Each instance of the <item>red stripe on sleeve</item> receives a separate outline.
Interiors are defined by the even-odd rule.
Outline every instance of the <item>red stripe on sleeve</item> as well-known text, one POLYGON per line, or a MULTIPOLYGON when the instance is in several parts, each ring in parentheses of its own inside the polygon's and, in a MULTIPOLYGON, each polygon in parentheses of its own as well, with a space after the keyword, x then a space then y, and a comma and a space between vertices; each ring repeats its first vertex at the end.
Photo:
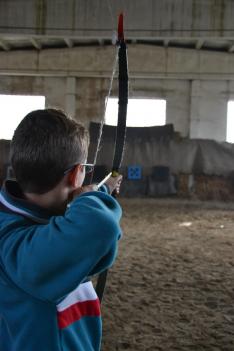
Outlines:
POLYGON ((83 317, 88 316, 93 317, 91 316, 96 316, 96 317, 100 316, 101 313, 100 308, 100 304, 99 299, 95 299, 97 300, 90 300, 82 302, 79 302, 73 305, 62 311, 58 312, 57 311, 58 324, 60 329, 65 328, 76 321, 77 321, 83 317))

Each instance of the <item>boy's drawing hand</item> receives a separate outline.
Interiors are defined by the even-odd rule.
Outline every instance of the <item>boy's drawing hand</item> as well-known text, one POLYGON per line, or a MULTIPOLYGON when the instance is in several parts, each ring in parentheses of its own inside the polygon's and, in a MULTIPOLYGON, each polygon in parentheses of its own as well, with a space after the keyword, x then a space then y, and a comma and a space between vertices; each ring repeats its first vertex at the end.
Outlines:
POLYGON ((123 176, 121 175, 119 175, 115 177, 110 177, 105 183, 108 187, 111 195, 114 192, 112 191, 116 191, 117 194, 119 194, 121 182, 122 182, 123 176))
MULTIPOLYGON (((119 193, 120 187, 123 177, 122 175, 119 175, 115 177, 110 177, 105 183, 107 186, 109 190, 110 194, 112 194, 115 190, 118 195, 119 193)), ((90 184, 92 185, 88 185, 80 187, 75 190, 72 195, 72 199, 86 192, 97 191, 98 189, 97 184, 90 184)))

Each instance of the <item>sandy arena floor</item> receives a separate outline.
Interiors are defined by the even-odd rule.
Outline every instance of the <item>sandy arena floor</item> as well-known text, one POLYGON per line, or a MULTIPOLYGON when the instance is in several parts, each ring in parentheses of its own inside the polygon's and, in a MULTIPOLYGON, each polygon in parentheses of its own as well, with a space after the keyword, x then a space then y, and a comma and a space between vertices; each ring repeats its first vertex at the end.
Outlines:
POLYGON ((124 236, 120 244, 118 260, 110 272, 102 307, 103 315, 103 351, 127 350, 136 351, 172 351, 176 350, 185 351, 189 350, 206 351, 234 351, 234 204, 206 203, 172 200, 140 199, 120 199, 124 212, 122 224, 124 236))

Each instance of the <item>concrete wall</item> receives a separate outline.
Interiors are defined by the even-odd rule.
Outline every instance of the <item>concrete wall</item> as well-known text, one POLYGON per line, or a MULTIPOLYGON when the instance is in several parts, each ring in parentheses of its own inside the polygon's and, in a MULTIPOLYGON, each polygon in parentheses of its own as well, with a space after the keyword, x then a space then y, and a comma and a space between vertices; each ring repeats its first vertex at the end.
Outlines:
MULTIPOLYGON (((142 97, 163 98, 167 100, 167 123, 173 123, 176 130, 184 136, 189 136, 193 138, 209 138, 221 141, 226 140, 226 125, 227 103, 230 98, 234 98, 234 55, 226 53, 213 53, 171 48, 161 48, 150 46, 129 46, 130 92, 130 97, 142 97)), ((99 121, 103 116, 105 97, 107 96, 115 51, 112 47, 81 48, 50 50, 44 50, 40 53, 33 51, 4 52, 0 54, 0 94, 38 94, 46 96, 46 105, 59 107, 68 112, 71 116, 80 120, 87 125, 92 121, 99 121)), ((111 96, 117 96, 117 81, 115 79, 111 96)))
MULTIPOLYGON (((135 90, 130 93, 130 97, 166 99, 167 103, 167 123, 173 123, 176 131, 180 132, 182 136, 189 136, 192 138, 206 138, 221 141, 226 141, 226 127, 227 103, 230 98, 234 98, 234 82, 223 81, 179 80, 162 80, 153 79, 149 81, 145 79, 135 79, 132 83, 135 90)), ((64 110, 71 116, 85 124, 88 127, 90 121, 100 121, 103 117, 105 99, 107 95, 109 82, 107 79, 97 78, 30 77, 2 76, 0 82, 0 94, 46 95, 46 107, 56 107, 64 110), (71 86, 69 82, 72 78, 72 91, 70 90, 71 86)), ((117 96, 117 89, 113 89, 112 96, 117 96)))
POLYGON ((0 94, 25 95, 42 95, 46 96, 46 106, 56 106, 64 109, 65 105, 66 87, 66 79, 58 77, 46 77, 12 76, 2 76, 0 80, 0 94))

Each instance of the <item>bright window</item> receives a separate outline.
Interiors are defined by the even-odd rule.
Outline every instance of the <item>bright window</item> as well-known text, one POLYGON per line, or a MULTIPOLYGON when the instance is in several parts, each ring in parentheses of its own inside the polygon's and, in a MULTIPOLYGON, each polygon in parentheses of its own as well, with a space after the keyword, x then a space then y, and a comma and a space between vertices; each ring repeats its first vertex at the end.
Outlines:
POLYGON ((13 135, 14 131, 20 122, 25 116, 27 114, 33 110, 40 109, 45 109, 45 96, 32 96, 10 95, 0 95, 1 116, 0 119, 0 139, 4 139, 11 140, 13 135))
MULTIPOLYGON (((132 127, 143 127, 154 126, 165 125, 166 121, 166 100, 152 99, 134 99, 132 98, 128 100, 127 121, 127 126, 132 127)), ((118 98, 109 98, 106 110, 105 123, 109 125, 117 125, 118 113, 118 98)))

